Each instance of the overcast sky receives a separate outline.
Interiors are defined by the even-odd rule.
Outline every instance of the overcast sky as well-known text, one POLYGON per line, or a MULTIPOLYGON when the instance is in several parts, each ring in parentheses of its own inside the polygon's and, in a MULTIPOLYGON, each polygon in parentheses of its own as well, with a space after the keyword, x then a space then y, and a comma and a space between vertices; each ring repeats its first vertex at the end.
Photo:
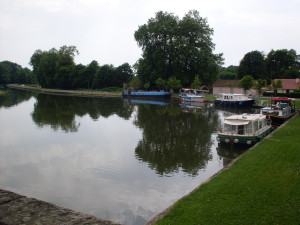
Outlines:
POLYGON ((132 65, 141 57, 141 50, 134 39, 134 33, 140 25, 144 24, 159 11, 166 11, 182 18, 188 11, 194 9, 199 11, 201 17, 207 18, 209 26, 214 29, 213 41, 216 45, 214 53, 224 53, 224 66, 237 65, 246 53, 257 50, 267 53, 272 49, 294 49, 300 55, 300 0, 186 0, 0 0, 0 61, 8 60, 27 67, 31 56, 36 49, 49 50, 54 47, 58 49, 64 45, 75 45, 81 54, 75 58, 76 63, 87 64, 96 59, 100 65, 111 64, 118 66, 126 62, 132 65))

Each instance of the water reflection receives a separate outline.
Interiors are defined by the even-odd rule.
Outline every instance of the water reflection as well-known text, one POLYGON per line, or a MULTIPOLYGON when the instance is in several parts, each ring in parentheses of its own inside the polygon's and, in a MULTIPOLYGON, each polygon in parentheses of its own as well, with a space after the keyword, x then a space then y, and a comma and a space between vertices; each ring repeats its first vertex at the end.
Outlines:
POLYGON ((56 130, 60 129, 66 132, 77 132, 80 125, 80 123, 76 122, 76 116, 82 117, 87 114, 93 119, 97 120, 101 117, 107 118, 110 116, 115 114, 124 119, 127 120, 130 118, 134 108, 129 105, 123 105, 123 101, 119 98, 115 99, 111 98, 86 98, 80 97, 60 96, 41 94, 37 95, 37 100, 34 106, 34 110, 32 114, 32 118, 35 123, 40 127, 46 126, 50 125, 52 129, 56 130))
POLYGON ((208 108, 200 113, 182 113, 181 106, 172 104, 164 107, 158 107, 151 105, 139 105, 137 115, 135 121, 134 120, 135 125, 142 129, 143 135, 135 150, 136 157, 140 160, 147 163, 151 169, 153 169, 161 176, 177 173, 180 169, 191 176, 196 176, 199 170, 205 168, 207 161, 211 159, 211 134, 216 129, 218 122, 218 116, 213 108, 208 108))
POLYGON ((11 89, 6 89, 6 92, 8 92, 4 95, 0 95, 0 108, 5 107, 3 108, 8 108, 19 104, 23 102, 27 101, 32 97, 38 95, 35 93, 26 91, 16 90, 12 91, 11 89))
POLYGON ((249 147, 238 146, 234 145, 223 145, 219 144, 217 148, 217 154, 223 158, 223 165, 225 166, 229 164, 231 162, 236 158, 249 149, 249 147))

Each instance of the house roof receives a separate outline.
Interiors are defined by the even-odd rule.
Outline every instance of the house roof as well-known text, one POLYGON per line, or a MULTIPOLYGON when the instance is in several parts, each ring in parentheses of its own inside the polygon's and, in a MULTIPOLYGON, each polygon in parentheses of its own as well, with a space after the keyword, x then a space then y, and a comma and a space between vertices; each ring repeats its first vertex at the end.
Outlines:
POLYGON ((300 79, 274 79, 274 81, 281 80, 282 82, 282 88, 278 88, 278 89, 289 90, 294 90, 299 88, 300 86, 300 79))
POLYGON ((234 87, 239 87, 239 80, 216 80, 216 81, 213 85, 213 87, 231 87, 229 86, 234 87))

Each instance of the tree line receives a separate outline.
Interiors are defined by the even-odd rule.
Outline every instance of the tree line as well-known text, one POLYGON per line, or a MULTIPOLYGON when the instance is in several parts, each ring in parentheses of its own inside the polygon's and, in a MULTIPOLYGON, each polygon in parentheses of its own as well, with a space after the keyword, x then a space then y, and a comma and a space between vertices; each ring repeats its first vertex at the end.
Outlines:
POLYGON ((219 79, 241 79, 245 76, 250 75, 256 80, 266 80, 270 84, 273 79, 291 79, 300 78, 300 57, 294 49, 280 49, 278 50, 272 50, 267 54, 260 51, 255 50, 247 53, 240 62, 239 66, 230 66, 226 68, 221 68, 219 79))
POLYGON ((79 53, 75 46, 63 46, 58 50, 53 48, 48 51, 36 50, 30 59, 30 63, 33 67, 33 71, 39 84, 43 87, 49 88, 68 89, 77 89, 81 88, 90 89, 97 89, 107 87, 122 87, 123 83, 127 83, 133 78, 133 72, 129 64, 125 63, 117 67, 110 65, 105 65, 99 66, 98 62, 94 60, 86 66, 81 64, 75 64, 74 59, 75 55, 79 53))
POLYGON ((35 77, 31 70, 27 68, 24 68, 20 65, 19 64, 8 61, 4 61, 0 62, 0 84, 19 83, 27 84, 31 84, 36 83, 35 77))

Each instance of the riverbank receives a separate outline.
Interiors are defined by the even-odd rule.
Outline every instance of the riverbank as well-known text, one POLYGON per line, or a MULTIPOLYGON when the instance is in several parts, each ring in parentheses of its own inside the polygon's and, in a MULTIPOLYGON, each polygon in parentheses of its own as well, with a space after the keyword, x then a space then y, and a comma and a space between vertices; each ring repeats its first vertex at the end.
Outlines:
POLYGON ((8 88, 24 90, 28 90, 37 92, 41 93, 45 93, 49 94, 58 95, 78 96, 87 97, 120 97, 123 95, 120 93, 106 92, 100 91, 96 91, 76 90, 68 90, 50 89, 37 87, 31 86, 22 85, 14 84, 8 84, 7 86, 8 88))
POLYGON ((148 224, 202 224, 209 225, 222 224, 226 225, 255 224, 279 224, 283 225, 298 224, 300 220, 300 141, 299 137, 300 129, 300 116, 296 116, 266 139, 261 142, 234 162, 229 170, 224 170, 208 182, 204 184, 187 196, 180 200, 173 206, 153 220, 148 224), (157 221, 155 221, 161 217, 164 217, 157 221))
POLYGON ((100 219, 93 216, 56 206, 50 203, 45 202, 13 193, 8 191, 0 190, 0 225, 30 224, 45 224, 58 225, 62 224, 69 225, 81 225, 85 224, 92 225, 116 225, 116 223, 105 220, 100 219))

